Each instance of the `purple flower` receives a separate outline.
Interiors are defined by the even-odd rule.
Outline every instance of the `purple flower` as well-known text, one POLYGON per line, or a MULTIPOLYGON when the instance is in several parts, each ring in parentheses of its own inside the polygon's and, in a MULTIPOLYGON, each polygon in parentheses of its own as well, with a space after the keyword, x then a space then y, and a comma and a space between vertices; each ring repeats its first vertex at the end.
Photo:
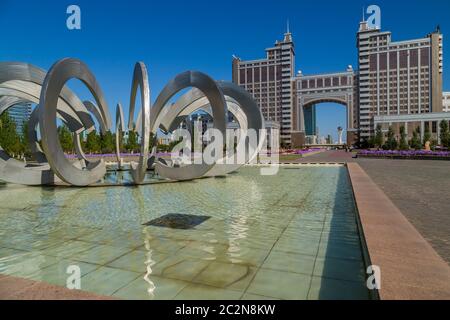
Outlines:
POLYGON ((362 155, 387 156, 403 156, 407 157, 420 156, 447 157, 450 157, 450 151, 437 151, 417 150, 362 150, 358 152, 358 155, 362 155))

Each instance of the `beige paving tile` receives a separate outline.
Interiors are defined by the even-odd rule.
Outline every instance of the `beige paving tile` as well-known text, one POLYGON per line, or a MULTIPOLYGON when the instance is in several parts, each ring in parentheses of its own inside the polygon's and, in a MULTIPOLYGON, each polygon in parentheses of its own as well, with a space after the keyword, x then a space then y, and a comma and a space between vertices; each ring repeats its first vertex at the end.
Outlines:
POLYGON ((221 261, 234 263, 243 264, 247 265, 251 267, 259 267, 267 257, 269 253, 271 248, 260 249, 247 247, 243 246, 229 246, 227 251, 224 256, 218 257, 217 260, 221 261))
POLYGON ((89 273, 81 278, 81 289, 85 291, 91 292, 102 295, 111 295, 121 288, 126 286, 140 276, 141 274, 134 272, 128 271, 107 267, 101 267, 89 273))
POLYGON ((124 299, 141 300, 171 300, 184 288, 189 284, 188 282, 172 279, 164 278, 156 276, 152 276, 146 277, 142 276, 131 282, 129 284, 115 292, 113 296, 124 299))
POLYGON ((281 300, 276 298, 264 296, 248 293, 245 293, 242 297, 241 300, 251 300, 255 301, 266 300, 281 300))
POLYGON ((28 235, 23 235, 19 233, 7 238, 2 239, 2 245, 7 248, 25 251, 35 251, 42 250, 49 247, 56 245, 54 244, 59 244, 65 240, 58 240, 44 236, 28 235))
POLYGON ((249 234, 242 238, 243 239, 238 239, 234 240, 234 244, 237 246, 241 246, 249 248, 263 249, 264 250, 271 249, 276 242, 277 242, 277 238, 266 238, 262 235, 264 234, 252 235, 249 234))
POLYGON ((160 265, 156 265, 151 269, 155 269, 156 275, 161 274, 161 276, 169 278, 187 281, 190 281, 196 277, 202 271, 208 266, 209 262, 201 260, 196 260, 180 257, 178 258, 172 258, 170 262, 169 258, 162 262, 166 265, 160 273, 158 272, 158 268, 161 268, 161 263, 160 265), (169 263, 173 262, 173 264, 169 263))
POLYGON ((96 233, 100 230, 92 228, 84 227, 64 226, 66 227, 60 227, 59 229, 52 232, 48 233, 49 238, 53 238, 59 240, 63 239, 64 240, 73 240, 79 237, 87 235, 92 233, 96 233))
POLYGON ((271 270, 261 268, 257 273, 254 279, 247 290, 247 293, 249 293, 289 300, 303 300, 307 298, 311 280, 311 276, 295 273, 271 270))
POLYGON ((162 276, 162 274, 166 268, 173 266, 181 262, 187 258, 183 257, 182 257, 175 254, 172 254, 160 253, 168 256, 166 258, 161 260, 162 261, 154 261, 157 263, 151 264, 150 269, 148 267, 146 273, 153 275, 160 276, 162 276))
POLYGON ((177 251, 177 255, 186 257, 199 259, 206 260, 215 260, 225 255, 228 248, 228 246, 220 243, 212 243, 197 241, 190 241, 186 246, 177 251))
POLYGON ((217 262, 212 262, 192 280, 192 282, 222 288, 237 290, 244 290, 248 285, 252 279, 255 273, 256 268, 251 268, 245 265, 227 263, 217 262))
POLYGON ((77 253, 69 257, 78 261, 102 265, 106 264, 129 252, 133 251, 128 248, 120 248, 107 245, 98 245, 81 253, 77 253))
POLYGON ((145 242, 144 246, 137 248, 140 250, 156 250, 164 253, 168 253, 171 254, 176 252, 187 245, 190 241, 182 240, 175 240, 168 238, 156 238, 145 242))
POLYGON ((42 251, 44 254, 61 258, 67 258, 81 252, 86 251, 96 246, 93 244, 81 241, 73 240, 68 240, 68 241, 56 244, 53 246, 42 251))
POLYGON ((0 247, 0 259, 5 258, 19 254, 23 254, 26 253, 22 250, 13 249, 9 248, 0 247))
POLYGON ((318 241, 308 241, 310 240, 302 241, 294 241, 287 239, 280 239, 273 248, 273 251, 278 251, 282 252, 295 253, 316 256, 318 251, 319 245, 318 241))
POLYGON ((316 258, 313 256, 291 253, 276 251, 272 251, 265 262, 262 267, 268 269, 290 272, 306 274, 307 275, 312 275, 316 258))
POLYGON ((31 278, 37 274, 39 274, 41 270, 53 264, 57 263, 59 259, 55 257, 43 255, 42 253, 37 251, 38 252, 26 252, 6 257, 0 258, 0 273, 4 274, 9 275, 26 278, 31 278))
POLYGON ((159 263, 168 257, 168 255, 163 253, 158 252, 153 250, 151 252, 139 250, 134 250, 110 262, 109 262, 107 266, 115 268, 137 272, 142 273, 146 272, 149 267, 151 268, 159 263))
POLYGON ((76 266, 80 268, 80 272, 81 276, 85 275, 100 267, 98 265, 90 264, 72 260, 65 260, 59 260, 58 262, 40 270, 32 276, 30 278, 37 281, 47 282, 48 283, 61 286, 66 286, 68 278, 73 274, 68 269, 69 266, 76 266))
POLYGON ((235 300, 240 299, 243 293, 242 292, 224 289, 213 287, 196 284, 190 284, 184 288, 175 298, 177 300, 235 300))
POLYGON ((77 238, 77 240, 93 243, 100 244, 104 244, 116 247, 123 248, 135 248, 144 245, 143 236, 140 234, 132 236, 127 236, 123 234, 119 235, 112 232, 107 232, 95 233, 96 232, 77 238))

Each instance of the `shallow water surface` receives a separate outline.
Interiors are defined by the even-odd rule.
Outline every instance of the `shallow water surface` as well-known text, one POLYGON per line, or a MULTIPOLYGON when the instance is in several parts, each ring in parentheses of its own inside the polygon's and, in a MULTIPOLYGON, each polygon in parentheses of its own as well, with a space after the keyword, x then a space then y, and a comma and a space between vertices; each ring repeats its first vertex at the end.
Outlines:
POLYGON ((281 167, 277 176, 260 176, 258 168, 245 168, 224 178, 209 178, 189 182, 156 184, 137 187, 49 188, 0 185, 0 273, 66 286, 69 265, 79 266, 81 273, 81 290, 128 299, 365 299, 369 297, 365 284, 364 267, 352 194, 345 167, 318 167, 281 167))

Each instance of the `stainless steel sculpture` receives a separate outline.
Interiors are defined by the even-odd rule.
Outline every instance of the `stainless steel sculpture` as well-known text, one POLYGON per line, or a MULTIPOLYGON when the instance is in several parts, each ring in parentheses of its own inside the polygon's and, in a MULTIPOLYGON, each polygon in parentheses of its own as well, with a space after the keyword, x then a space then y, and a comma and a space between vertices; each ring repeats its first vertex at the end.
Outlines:
MULTIPOLYGON (((208 76, 202 73, 193 71, 189 71, 179 75, 169 82, 158 97, 152 109, 151 116, 151 131, 155 134, 162 120, 163 110, 164 107, 168 108, 172 107, 166 105, 172 96, 185 88, 194 87, 202 91, 209 101, 211 106, 213 118, 213 127, 218 130, 225 136, 226 122, 226 112, 227 108, 223 94, 221 90, 217 85, 215 81, 208 76)), ((174 180, 189 180, 198 178, 204 176, 208 171, 212 169, 213 165, 204 163, 200 164, 191 164, 179 167, 170 167, 158 161, 155 163, 155 170, 160 176, 174 180)))
MULTIPOLYGON (((43 70, 28 64, 15 62, 13 63, 0 63, 0 114, 16 104, 23 102, 39 103, 39 99, 41 88, 46 74, 43 70)), ((53 173, 43 157, 42 154, 35 155, 37 160, 43 165, 27 165, 23 162, 13 159, 2 150, 2 155, 0 161, 0 179, 9 182, 30 185, 52 184, 60 181, 53 173)), ((79 130, 85 127, 93 127, 94 124, 88 114, 80 100, 66 87, 64 87, 58 100, 58 117, 62 118, 73 131, 79 130)), ((37 146, 37 137, 31 129, 36 126, 32 124, 29 128, 29 140, 32 145, 31 150, 41 151, 37 146)), ((37 119, 32 117, 32 121, 37 119)))
POLYGON ((122 169, 122 161, 123 161, 120 154, 120 140, 121 136, 125 130, 124 129, 124 116, 122 107, 120 103, 118 103, 116 107, 116 124, 115 122, 116 128, 115 143, 116 149, 117 165, 117 169, 120 170, 122 169))
MULTIPOLYGON (((98 121, 101 132, 111 131, 111 120, 108 107, 101 89, 94 76, 85 64, 79 60, 67 58, 56 62, 47 73, 43 70, 25 63, 0 63, 0 114, 12 106, 22 102, 31 102, 37 105, 30 118, 28 130, 29 145, 37 164, 27 165, 10 157, 0 148, 0 179, 8 182, 31 185, 64 183, 76 186, 87 186, 100 182, 107 171, 103 160, 92 162, 85 155, 81 146, 81 133, 95 131, 94 118, 98 121), (71 131, 78 160, 72 161, 66 158, 58 138, 56 118, 61 119, 71 131), (64 85, 72 77, 81 80, 93 95, 95 102, 87 101, 83 102, 64 85), (38 142, 38 125, 42 142, 42 150, 38 142)), ((248 143, 245 161, 248 162, 255 158, 261 148, 265 138, 260 135, 260 130, 264 128, 264 120, 256 103, 246 91, 232 83, 220 81, 216 82, 204 73, 193 71, 189 71, 179 74, 165 86, 152 106, 150 102, 150 90, 146 65, 139 61, 135 66, 133 73, 128 122, 128 130, 138 132, 140 143, 139 162, 130 162, 132 178, 135 184, 143 184, 148 169, 154 166, 156 174, 162 178, 173 180, 189 180, 204 177, 223 175, 236 170, 244 164, 231 162, 229 154, 212 164, 203 161, 199 164, 168 165, 166 161, 156 154, 156 148, 150 152, 149 148, 151 132, 156 136, 159 130, 169 133, 178 128, 181 122, 187 120, 189 115, 200 110, 207 113, 212 117, 213 127, 226 137, 228 111, 234 116, 241 130, 256 130, 257 142, 239 141, 238 147, 248 143), (141 108, 134 122, 136 98, 138 88, 141 94, 140 101, 141 108), (172 104, 170 100, 179 92, 187 88, 193 88, 172 104)), ((116 153, 118 170, 123 169, 123 162, 120 155, 120 135, 126 130, 122 106, 117 103, 116 112, 116 153)))
POLYGON ((147 168, 149 146, 150 138, 150 91, 148 81, 148 76, 146 67, 144 63, 138 62, 135 66, 132 83, 130 102, 128 129, 131 130, 135 130, 134 123, 133 121, 137 90, 139 87, 141 94, 141 114, 140 118, 141 124, 141 144, 139 162, 131 162, 131 171, 133 179, 136 184, 140 184, 143 182, 147 168))
MULTIPOLYGON (((103 119, 107 119, 106 128, 110 128, 110 119, 109 110, 107 106, 102 92, 98 84, 93 75, 85 64, 78 60, 69 58, 58 61, 54 64, 46 75, 41 92, 39 112, 39 124, 42 140, 42 146, 46 155, 51 168, 59 178, 69 184, 77 186, 86 186, 97 182, 106 174, 106 168, 103 160, 89 163, 85 170, 81 170, 73 165, 65 156, 58 137, 56 123, 57 103, 59 95, 65 84, 69 79, 74 78, 81 80, 88 88, 95 99, 102 115, 103 119)), ((98 121, 102 121, 101 117, 98 121)))
MULTIPOLYGON (((264 141, 259 135, 260 129, 264 128, 264 120, 260 111, 256 103, 250 95, 242 88, 232 83, 220 81, 217 84, 225 96, 228 109, 236 119, 240 127, 244 132, 251 128, 257 133, 258 145, 248 145, 245 150, 253 152, 250 154, 245 154, 246 161, 250 162, 254 159, 261 148, 264 141)), ((173 131, 190 113, 200 110, 211 114, 209 103, 202 91, 194 89, 188 92, 184 95, 172 106, 164 116, 161 123, 161 128, 165 131, 173 131)), ((205 176, 213 176, 224 175, 238 169, 242 164, 236 163, 230 158, 226 157, 218 160, 216 164, 205 176)), ((239 140, 238 149, 241 143, 245 142, 239 140)))

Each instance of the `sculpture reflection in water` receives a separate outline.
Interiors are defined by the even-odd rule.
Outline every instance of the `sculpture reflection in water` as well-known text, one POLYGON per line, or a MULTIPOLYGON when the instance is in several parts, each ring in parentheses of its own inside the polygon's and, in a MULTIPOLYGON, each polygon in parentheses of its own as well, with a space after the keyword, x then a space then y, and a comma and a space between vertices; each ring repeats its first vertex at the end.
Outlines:
MULTIPOLYGON (((150 88, 147 69, 144 63, 138 62, 135 66, 132 81, 127 127, 125 123, 123 108, 119 102, 116 108, 116 153, 118 170, 124 169, 124 163, 120 153, 120 137, 127 131, 134 130, 139 133, 140 149, 137 162, 131 161, 129 170, 134 184, 143 184, 149 169, 153 171, 156 177, 171 180, 190 180, 199 178, 223 175, 235 171, 241 166, 255 159, 260 151, 266 139, 263 117, 256 103, 244 89, 232 83, 214 80, 204 73, 193 71, 189 71, 179 74, 166 85, 151 106, 150 88), (228 138, 227 125, 230 112, 242 132, 254 131, 256 139, 242 139, 238 135, 236 150, 245 150, 245 161, 237 163, 232 158, 231 153, 227 153, 211 162, 205 161, 202 156, 200 161, 176 163, 159 156, 154 148, 150 150, 150 139, 160 132, 167 134, 175 133, 183 123, 187 124, 192 114, 198 112, 207 113, 212 118, 212 131, 228 138), (135 108, 138 89, 140 93, 140 111, 136 112, 135 108), (174 97, 182 91, 190 89, 173 103, 174 97)), ((81 135, 95 130, 95 120, 103 133, 111 130, 112 124, 110 112, 102 90, 94 75, 81 60, 67 58, 56 62, 48 72, 26 63, 0 62, 0 114, 19 103, 34 103, 37 107, 33 110, 28 126, 28 144, 35 160, 34 164, 27 164, 11 157, 0 147, 0 180, 7 182, 28 185, 60 185, 87 186, 97 184, 105 177, 107 170, 104 159, 92 161, 84 154, 81 144, 81 135), (76 162, 67 158, 59 141, 57 127, 57 119, 63 122, 72 133, 76 158, 76 162), (78 79, 88 88, 95 101, 81 101, 65 84, 71 79, 78 79)))

